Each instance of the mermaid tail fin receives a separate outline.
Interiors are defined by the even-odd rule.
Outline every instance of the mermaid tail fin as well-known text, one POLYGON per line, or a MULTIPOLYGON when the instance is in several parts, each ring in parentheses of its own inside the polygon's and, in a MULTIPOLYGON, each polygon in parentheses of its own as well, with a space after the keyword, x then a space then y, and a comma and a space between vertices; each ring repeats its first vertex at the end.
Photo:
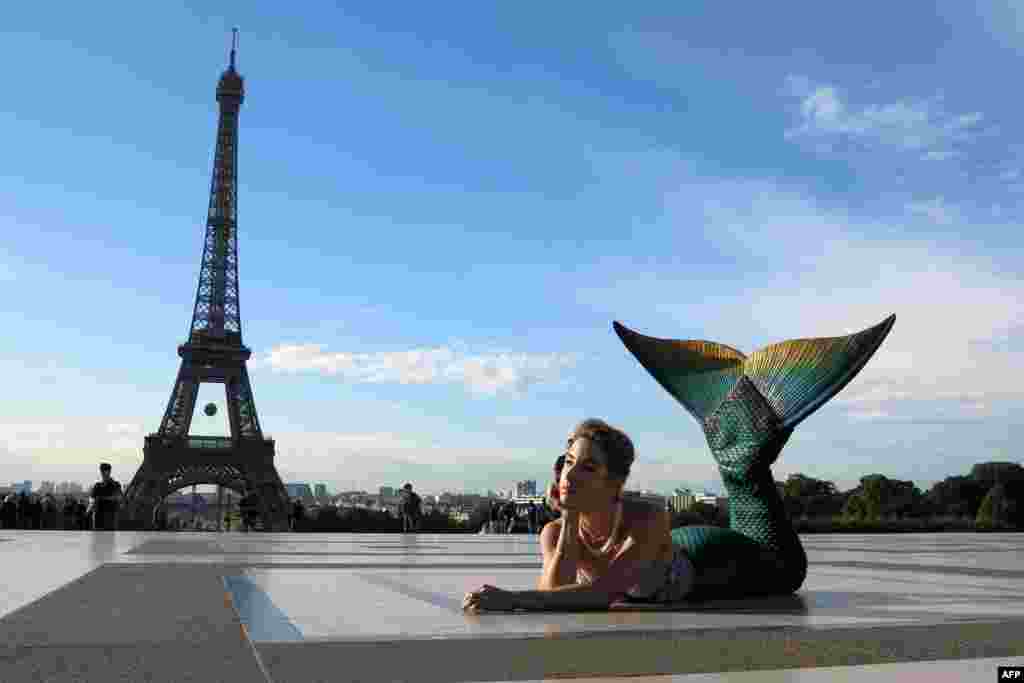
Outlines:
POLYGON ((716 532, 724 544, 703 535, 678 539, 687 542, 684 552, 697 558, 698 575, 707 577, 716 574, 713 566, 723 559, 735 564, 742 573, 730 576, 726 591, 765 591, 787 593, 797 590, 806 577, 807 557, 785 510, 770 469, 796 425, 834 396, 862 369, 891 330, 895 315, 870 328, 844 337, 793 340, 771 345, 747 357, 735 349, 711 342, 656 339, 635 333, 616 322, 613 327, 627 348, 664 388, 701 422, 729 496, 730 532, 716 532), (721 545, 723 552, 709 552, 715 544, 721 545))
POLYGON ((823 405, 845 387, 860 371, 877 350, 894 325, 896 315, 891 315, 880 323, 857 333, 839 337, 789 340, 768 346, 751 354, 744 362, 743 372, 754 384, 781 420, 783 428, 793 428, 823 405))
POLYGON ((714 342, 694 340, 669 340, 645 336, 629 329, 617 322, 613 322, 613 328, 626 347, 663 388, 667 390, 701 424, 721 403, 743 373, 745 356, 737 350, 714 342))
POLYGON ((879 324, 857 333, 840 337, 790 340, 768 346, 747 357, 734 348, 708 341, 658 339, 637 333, 614 321, 613 328, 626 347, 649 373, 701 423, 717 409, 742 376, 746 375, 771 406, 784 428, 793 428, 839 392, 858 373, 877 350, 893 326, 896 315, 891 315, 879 324))

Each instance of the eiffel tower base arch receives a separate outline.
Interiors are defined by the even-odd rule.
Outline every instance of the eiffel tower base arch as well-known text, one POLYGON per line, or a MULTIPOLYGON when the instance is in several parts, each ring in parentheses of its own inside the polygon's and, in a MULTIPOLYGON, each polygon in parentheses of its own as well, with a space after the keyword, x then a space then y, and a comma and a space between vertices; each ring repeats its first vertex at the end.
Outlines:
POLYGON ((218 437, 193 437, 175 438, 152 434, 145 438, 144 460, 125 492, 118 523, 121 529, 155 529, 155 511, 166 496, 182 488, 197 484, 217 484, 243 494, 254 494, 254 502, 265 531, 288 531, 289 497, 274 465, 274 442, 270 439, 237 439, 218 437))

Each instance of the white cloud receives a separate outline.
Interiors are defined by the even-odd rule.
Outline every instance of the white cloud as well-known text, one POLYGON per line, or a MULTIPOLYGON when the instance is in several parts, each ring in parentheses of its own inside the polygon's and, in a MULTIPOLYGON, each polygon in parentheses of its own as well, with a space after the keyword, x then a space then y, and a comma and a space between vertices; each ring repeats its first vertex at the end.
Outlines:
POLYGON ((107 433, 111 434, 126 435, 139 435, 143 433, 144 429, 143 425, 136 423, 113 423, 107 425, 107 433))
POLYGON ((929 200, 912 202, 906 204, 906 208, 910 213, 924 216, 935 223, 943 225, 948 225, 960 219, 959 211, 954 207, 948 206, 942 197, 936 197, 929 200))
MULTIPOLYGON (((765 181, 708 180, 683 173, 676 190, 664 197, 664 222, 677 234, 646 236, 682 254, 702 240, 727 257, 729 270, 736 278, 702 282, 681 266, 677 272, 620 271, 620 277, 581 288, 579 300, 619 318, 627 311, 637 317, 623 321, 652 336, 688 336, 728 343, 746 352, 783 339, 844 335, 866 328, 895 312, 896 327, 873 359, 828 410, 841 410, 858 419, 953 419, 1004 416, 1024 403, 1024 389, 1018 380, 1022 354, 1007 340, 1024 322, 1024 282, 972 251, 968 243, 939 243, 896 238, 906 233, 901 217, 864 218, 821 206, 802 194, 765 181)), ((954 225, 967 219, 939 202, 925 206, 933 215, 954 225)), ((972 234, 966 224, 961 234, 972 234)))
POLYGON ((71 418, 60 422, 0 422, 0 448, 15 457, 31 458, 41 462, 61 462, 78 465, 108 460, 112 462, 135 462, 141 459, 144 435, 142 426, 136 423, 105 421, 100 419, 71 418))
POLYGON ((787 79, 784 90, 788 95, 799 98, 799 124, 785 132, 788 139, 841 137, 868 146, 890 147, 917 153, 925 160, 944 160, 955 156, 954 146, 971 140, 984 116, 977 112, 954 115, 943 110, 938 100, 907 99, 886 104, 874 104, 852 107, 836 87, 831 85, 813 85, 806 77, 792 76, 787 79))
POLYGON ((501 392, 523 392, 535 385, 558 382, 563 370, 575 366, 579 359, 579 354, 567 353, 536 354, 504 351, 472 353, 466 350, 442 347, 362 353, 344 352, 329 352, 321 344, 293 344, 275 346, 259 361, 278 372, 316 372, 331 376, 338 376, 355 383, 427 384, 436 383, 461 384, 475 394, 495 394, 501 392))
POLYGON ((366 454, 375 455, 406 451, 418 451, 430 447, 430 443, 406 434, 391 432, 338 432, 307 430, 275 430, 273 437, 280 451, 292 452, 295 456, 311 458, 366 454))

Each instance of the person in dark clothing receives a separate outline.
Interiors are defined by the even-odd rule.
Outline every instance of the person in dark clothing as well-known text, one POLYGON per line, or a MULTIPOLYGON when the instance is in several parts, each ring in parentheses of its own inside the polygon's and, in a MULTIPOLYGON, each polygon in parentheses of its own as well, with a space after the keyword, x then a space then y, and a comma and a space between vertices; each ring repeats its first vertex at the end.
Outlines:
POLYGON ((501 509, 499 505, 496 505, 494 501, 490 501, 490 527, 489 532, 495 534, 500 533, 500 517, 501 509))
POLYGON ((69 495, 64 498, 63 513, 63 528, 66 530, 73 530, 77 529, 77 506, 74 498, 69 495))
POLYGON ((163 531, 167 530, 168 526, 167 521, 167 507, 166 500, 161 500, 154 508, 153 513, 152 526, 154 530, 163 531))
POLYGON ((403 522, 403 532, 408 533, 418 530, 421 513, 421 499, 413 490, 411 483, 406 483, 402 489, 400 494, 402 498, 400 505, 400 510, 403 522))
POLYGON ((526 514, 528 525, 528 530, 530 534, 537 533, 539 518, 539 510, 532 500, 528 502, 527 514, 526 514))
POLYGON ((76 501, 75 518, 79 530, 88 530, 89 528, 88 509, 83 500, 76 501))
POLYGON ((19 527, 22 529, 30 529, 30 502, 29 498, 23 490, 18 496, 17 505, 19 527))
POLYGON ((13 494, 8 494, 0 507, 0 521, 4 529, 16 529, 18 526, 18 508, 13 494))
POLYGON ((239 507, 242 520, 242 530, 248 532, 255 529, 262 513, 258 495, 254 491, 244 493, 239 502, 239 507))
POLYGON ((502 507, 502 516, 505 521, 505 533, 509 534, 513 533, 517 518, 515 503, 510 500, 502 507))
POLYGON ((42 528, 41 524, 42 520, 42 504, 40 498, 35 495, 31 495, 29 501, 30 529, 38 529, 42 528))
POLYGON ((58 509, 56 500, 52 494, 48 493, 43 497, 41 504, 42 511, 41 520, 41 524, 40 528, 44 529, 53 530, 57 529, 58 509))
POLYGON ((117 515, 122 496, 121 484, 110 477, 111 466, 108 462, 100 464, 101 481, 94 485, 91 492, 93 524, 94 530, 114 531, 117 527, 117 515))
POLYGON ((296 499, 293 504, 292 519, 292 531, 300 531, 305 518, 305 509, 301 500, 296 499))

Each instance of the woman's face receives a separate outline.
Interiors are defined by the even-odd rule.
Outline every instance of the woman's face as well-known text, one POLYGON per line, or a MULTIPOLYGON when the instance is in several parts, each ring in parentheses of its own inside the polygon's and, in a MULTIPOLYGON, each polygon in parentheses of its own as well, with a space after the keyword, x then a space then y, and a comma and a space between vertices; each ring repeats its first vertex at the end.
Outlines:
POLYGON ((609 477, 606 457, 600 446, 587 438, 576 438, 567 452, 559 484, 560 503, 564 507, 584 511, 596 511, 610 508, 618 495, 622 485, 622 481, 609 477))

